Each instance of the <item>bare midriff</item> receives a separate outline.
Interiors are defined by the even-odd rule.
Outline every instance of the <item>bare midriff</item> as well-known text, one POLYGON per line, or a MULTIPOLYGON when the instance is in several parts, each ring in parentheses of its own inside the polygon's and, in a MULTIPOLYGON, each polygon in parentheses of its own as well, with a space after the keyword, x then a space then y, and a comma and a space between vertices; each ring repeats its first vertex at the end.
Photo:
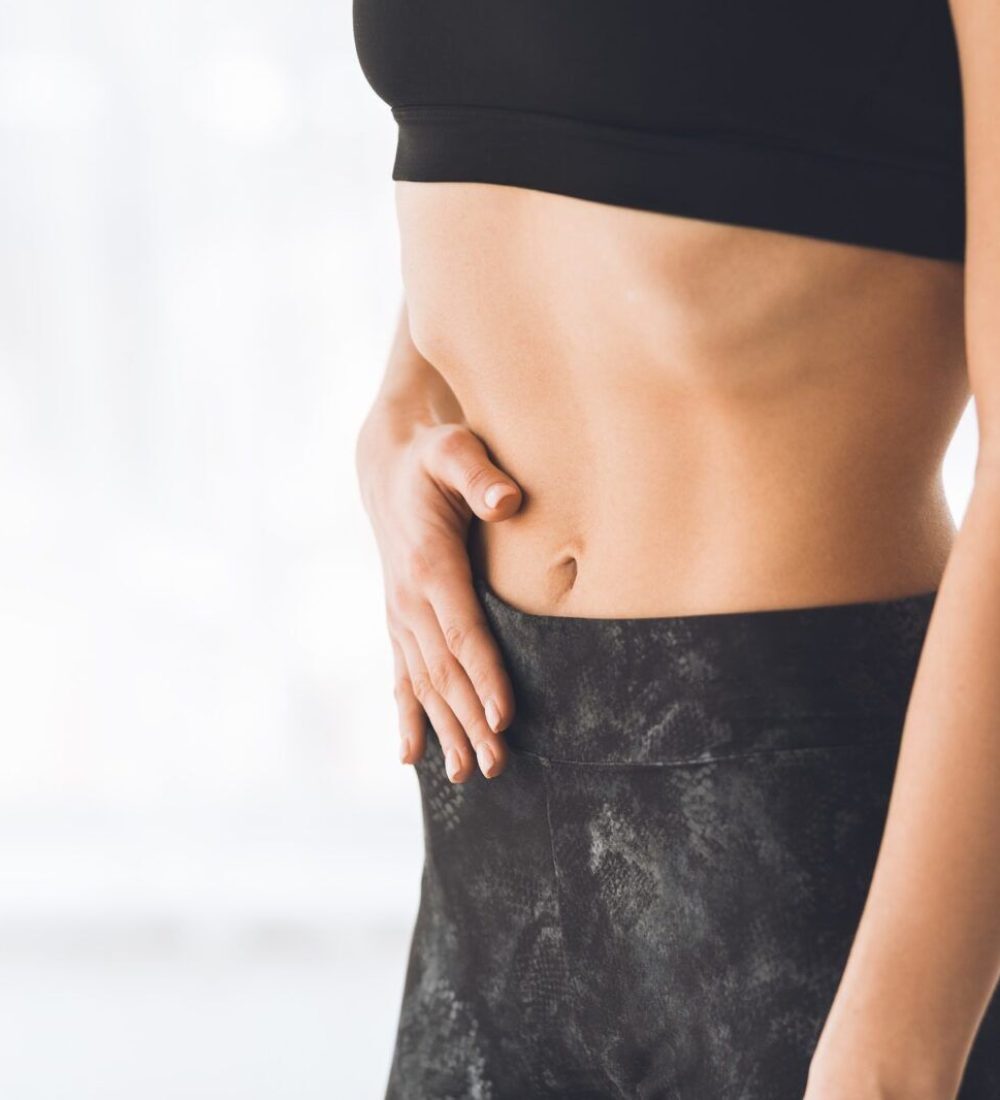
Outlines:
POLYGON ((936 588, 956 531, 941 477, 942 458, 969 397, 963 321, 963 266, 956 262, 598 203, 540 191, 483 183, 396 182, 403 277, 412 341, 455 391, 469 425, 524 492, 521 511, 501 523, 472 522, 469 552, 498 595, 528 613, 605 617, 656 616, 803 606, 903 596, 936 588))

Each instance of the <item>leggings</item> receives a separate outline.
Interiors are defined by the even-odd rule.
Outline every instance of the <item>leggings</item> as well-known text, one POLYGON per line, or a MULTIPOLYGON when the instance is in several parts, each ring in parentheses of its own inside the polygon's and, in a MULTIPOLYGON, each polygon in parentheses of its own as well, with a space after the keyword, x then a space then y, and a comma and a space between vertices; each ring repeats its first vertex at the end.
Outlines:
MULTIPOLYGON (((522 1100, 533 1097, 615 1100, 802 1100, 812 1052, 833 1000, 864 905, 884 826, 905 713, 936 590, 890 599, 778 609, 614 619, 529 614, 504 601, 478 573, 473 582, 513 683, 517 711, 505 734, 511 753, 506 770, 490 781, 477 772, 461 786, 447 781, 439 741, 429 725, 426 752, 417 765, 426 854, 385 1100, 522 1100)), ((959 1100, 1000 1099, 1000 997, 993 997, 968 1060, 959 1100)))

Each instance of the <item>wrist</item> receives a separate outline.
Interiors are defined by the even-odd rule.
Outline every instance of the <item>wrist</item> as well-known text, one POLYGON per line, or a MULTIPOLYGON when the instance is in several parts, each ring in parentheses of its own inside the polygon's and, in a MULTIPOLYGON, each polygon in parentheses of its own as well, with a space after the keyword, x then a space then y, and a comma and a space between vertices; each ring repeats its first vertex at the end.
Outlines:
POLYGON ((438 422, 432 410, 418 398, 382 393, 377 396, 364 419, 357 435, 355 451, 357 461, 363 464, 387 449, 407 446, 421 428, 431 426, 438 422))

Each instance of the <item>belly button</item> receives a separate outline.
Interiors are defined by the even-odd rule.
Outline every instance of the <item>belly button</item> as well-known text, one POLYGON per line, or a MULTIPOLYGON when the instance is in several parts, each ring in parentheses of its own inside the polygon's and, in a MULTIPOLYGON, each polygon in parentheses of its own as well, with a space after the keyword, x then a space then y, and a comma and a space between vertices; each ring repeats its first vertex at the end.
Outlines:
POLYGON ((563 597, 571 591, 577 581, 578 565, 576 557, 568 556, 556 564, 554 568, 560 584, 559 598, 563 597))

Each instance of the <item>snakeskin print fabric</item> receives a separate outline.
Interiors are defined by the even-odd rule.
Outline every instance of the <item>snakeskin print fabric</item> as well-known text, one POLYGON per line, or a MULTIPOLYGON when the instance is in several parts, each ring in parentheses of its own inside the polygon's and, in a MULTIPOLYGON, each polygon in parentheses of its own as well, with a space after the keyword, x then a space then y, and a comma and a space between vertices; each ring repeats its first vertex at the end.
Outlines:
MULTIPOLYGON (((416 770, 423 814, 425 862, 385 1100, 522 1100, 533 1097, 622 1100, 801 1100, 812 1051, 831 1003, 861 914, 885 821, 905 711, 936 592, 885 600, 797 608, 648 618, 608 619, 539 615, 518 610, 476 575, 477 592, 513 682, 518 711, 506 734, 511 761, 500 777, 450 784, 434 730, 416 770)), ((1000 1099, 1000 1004, 993 1002, 985 1017, 968 1063, 960 1100, 1000 1099)))

